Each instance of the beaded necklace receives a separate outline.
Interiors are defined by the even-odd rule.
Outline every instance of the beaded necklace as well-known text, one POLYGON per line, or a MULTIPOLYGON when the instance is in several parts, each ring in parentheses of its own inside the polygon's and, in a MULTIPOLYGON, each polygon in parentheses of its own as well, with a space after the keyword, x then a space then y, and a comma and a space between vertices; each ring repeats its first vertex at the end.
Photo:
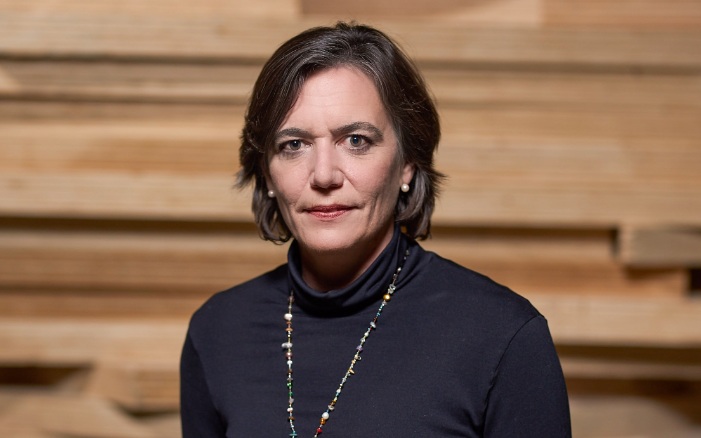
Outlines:
MULTIPOLYGON (((393 276, 392 280, 374 317, 371 321, 368 328, 363 335, 352 359, 349 367, 342 379, 332 399, 327 408, 322 414, 314 438, 317 438, 322 432, 323 427, 329 419, 331 413, 335 408, 338 400, 343 388, 350 376, 355 374, 354 368, 356 363, 361 360, 361 354, 365 343, 369 337, 372 331, 376 330, 378 320, 384 308, 390 300, 396 289, 396 281, 409 254, 407 249, 401 262, 393 276)), ((289 437, 294 438, 298 436, 295 428, 293 412, 294 413, 293 375, 292 364, 293 366, 292 341, 292 306, 294 302, 293 292, 291 289, 288 301, 288 311, 284 316, 286 324, 287 341, 281 345, 284 350, 288 368, 287 375, 288 401, 288 408, 287 408, 290 431, 289 437)))

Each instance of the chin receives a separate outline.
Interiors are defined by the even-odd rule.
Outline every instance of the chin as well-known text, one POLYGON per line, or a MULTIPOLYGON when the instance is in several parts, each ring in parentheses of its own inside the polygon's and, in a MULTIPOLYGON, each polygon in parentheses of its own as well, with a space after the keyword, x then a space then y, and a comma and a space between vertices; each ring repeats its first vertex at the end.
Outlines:
POLYGON ((319 229, 321 230, 314 230, 301 236, 297 239, 300 245, 310 251, 318 253, 336 253, 352 249, 357 244, 361 242, 362 233, 355 234, 342 229, 328 230, 319 229))
POLYGON ((348 226, 338 226, 338 224, 328 227, 320 226, 310 227, 295 237, 302 248, 315 253, 331 255, 349 251, 356 252, 359 257, 379 250, 375 246, 383 245, 391 239, 393 228, 386 229, 378 229, 367 223, 361 224, 345 224, 348 226))

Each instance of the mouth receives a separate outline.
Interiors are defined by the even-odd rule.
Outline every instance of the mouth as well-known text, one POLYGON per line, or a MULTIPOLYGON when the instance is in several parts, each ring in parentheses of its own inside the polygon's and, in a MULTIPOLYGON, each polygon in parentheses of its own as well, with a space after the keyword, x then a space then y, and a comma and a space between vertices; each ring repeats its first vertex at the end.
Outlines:
POLYGON ((319 219, 325 220, 329 220, 337 218, 345 214, 350 211, 353 207, 345 205, 335 204, 333 205, 319 205, 308 208, 304 210, 306 212, 319 219))

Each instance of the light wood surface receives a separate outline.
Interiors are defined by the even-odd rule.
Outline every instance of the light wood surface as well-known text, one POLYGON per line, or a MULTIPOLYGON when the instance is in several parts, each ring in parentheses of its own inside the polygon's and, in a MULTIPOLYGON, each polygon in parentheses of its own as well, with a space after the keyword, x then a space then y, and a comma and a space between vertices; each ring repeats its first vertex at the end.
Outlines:
MULTIPOLYGON (((624 223, 649 222, 701 225, 701 184, 695 174, 701 163, 701 151, 691 139, 701 137, 700 113, 685 110, 662 122, 655 114, 613 114, 582 110, 568 114, 552 110, 448 109, 442 111, 445 133, 438 155, 438 167, 450 176, 436 214, 436 224, 480 224, 617 227, 624 223), (636 128, 645 126, 645 132, 636 132, 636 128)), ((62 108, 29 103, 23 107, 33 115, 32 121, 0 124, 0 133, 8 144, 0 153, 3 172, 0 176, 0 210, 5 214, 106 217, 250 220, 248 195, 231 189, 235 179, 237 138, 241 112, 209 108, 203 113, 165 115, 157 107, 125 104, 101 113, 102 108, 87 104, 85 119, 81 114, 62 114, 62 108), (139 121, 132 120, 137 114, 144 114, 139 121)), ((198 111, 193 107, 170 108, 166 111, 198 111)))
POLYGON ((435 0, 331 2, 315 0, 201 0, 100 0, 5 0, 0 3, 0 436, 18 438, 169 438, 178 436, 178 359, 189 316, 209 295, 286 262, 286 248, 260 241, 251 222, 250 192, 234 190, 239 131, 252 84, 265 59, 287 38, 308 27, 353 18, 374 24, 396 38, 418 63, 438 104, 443 130, 436 166, 449 175, 434 217, 434 236, 424 247, 489 276, 528 297, 547 318, 568 380, 575 436, 585 438, 695 436, 701 435, 701 304, 699 300, 701 202, 701 2, 693 0, 572 0, 435 0))
MULTIPOLYGON (((0 315, 113 315, 138 313, 142 315, 189 315, 209 295, 272 269, 286 261, 287 247, 261 241, 252 231, 202 230, 190 233, 155 229, 111 232, 69 229, 45 231, 15 229, 0 233, 0 283, 5 287, 0 292, 0 315)), ((485 274, 527 296, 541 294, 584 296, 621 296, 633 299, 651 297, 677 299, 686 295, 688 272, 681 268, 628 268, 611 257, 613 238, 610 233, 597 231, 540 232, 523 230, 476 229, 457 232, 439 228, 434 231, 434 238, 424 243, 425 248, 485 274)))
POLYGON ((25 395, 16 397, 15 403, 9 408, 5 410, 0 418, 0 431, 5 436, 17 438, 46 438, 62 436, 105 438, 156 438, 155 434, 135 421, 122 411, 103 398, 95 397, 68 395, 25 395))
POLYGON ((623 263, 632 266, 682 266, 697 267, 701 266, 701 228, 693 227, 684 227, 641 225, 631 225, 622 228, 620 235, 620 258, 623 263))
MULTIPOLYGON (((575 105, 587 107, 602 105, 610 109, 626 109, 638 112, 652 109, 642 105, 672 109, 691 108, 700 109, 701 82, 697 75, 661 71, 642 74, 626 70, 585 70, 546 65, 528 68, 516 66, 486 66, 470 64, 437 64, 421 62, 421 70, 440 105, 508 105, 571 108, 575 105)), ((262 61, 248 62, 234 59, 208 64, 186 59, 177 63, 165 63, 147 59, 137 63, 124 60, 87 60, 77 57, 50 61, 43 59, 0 59, 0 96, 22 99, 66 99, 79 100, 159 102, 242 104, 246 102, 256 77, 262 65, 262 61)))
MULTIPOLYGON (((280 43, 312 25, 331 24, 326 20, 277 21, 237 20, 233 22, 223 17, 188 18, 164 17, 159 21, 148 17, 126 17, 118 15, 101 22, 91 17, 67 13, 59 20, 49 14, 36 14, 8 11, 0 17, 0 50, 8 55, 34 58, 47 55, 110 58, 170 58, 223 59, 232 57, 261 60, 267 58, 280 43)), ((701 47, 701 32, 689 30, 647 30, 610 29, 594 31, 577 28, 550 28, 465 26, 461 23, 432 22, 423 20, 394 21, 373 20, 373 24, 381 28, 394 37, 419 61, 524 64, 578 64, 586 66, 606 65, 613 67, 633 66, 655 68, 693 69, 699 66, 698 52, 701 47)))

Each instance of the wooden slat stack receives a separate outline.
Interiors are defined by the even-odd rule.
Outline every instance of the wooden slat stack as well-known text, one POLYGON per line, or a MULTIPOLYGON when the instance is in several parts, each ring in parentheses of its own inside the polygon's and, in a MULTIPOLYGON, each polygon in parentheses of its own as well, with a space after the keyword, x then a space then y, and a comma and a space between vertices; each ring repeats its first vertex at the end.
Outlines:
POLYGON ((177 361, 189 314, 209 295, 285 262, 286 248, 260 242, 251 223, 248 193, 232 190, 242 112, 259 67, 279 43, 306 27, 351 17, 376 24, 398 39, 419 63, 439 104, 444 130, 437 166, 450 176, 435 216, 434 237, 425 246, 512 287, 533 301, 548 319, 570 384, 575 437, 696 436, 701 426, 701 257, 701 3, 690 0, 624 2, 609 0, 565 2, 561 0, 352 2, 342 5, 316 0, 276 0, 254 3, 239 0, 169 1, 6 0, 0 3, 0 437, 177 437, 177 361))

